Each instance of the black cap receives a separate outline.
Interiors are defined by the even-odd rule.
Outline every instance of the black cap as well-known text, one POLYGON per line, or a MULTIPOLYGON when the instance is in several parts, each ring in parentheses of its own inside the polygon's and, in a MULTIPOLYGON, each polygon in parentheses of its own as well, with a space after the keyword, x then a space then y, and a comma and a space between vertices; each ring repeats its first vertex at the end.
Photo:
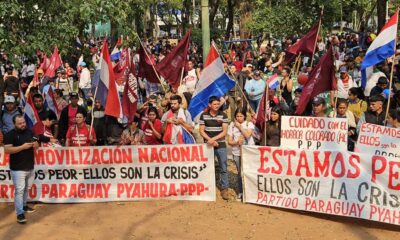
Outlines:
POLYGON ((79 96, 77 92, 70 92, 69 95, 71 98, 76 97, 78 98, 79 96))
POLYGON ((388 82, 386 77, 380 77, 378 80, 377 84, 387 84, 388 82))
POLYGON ((317 105, 324 104, 325 106, 326 102, 325 99, 321 97, 314 97, 312 103, 313 105, 317 105))

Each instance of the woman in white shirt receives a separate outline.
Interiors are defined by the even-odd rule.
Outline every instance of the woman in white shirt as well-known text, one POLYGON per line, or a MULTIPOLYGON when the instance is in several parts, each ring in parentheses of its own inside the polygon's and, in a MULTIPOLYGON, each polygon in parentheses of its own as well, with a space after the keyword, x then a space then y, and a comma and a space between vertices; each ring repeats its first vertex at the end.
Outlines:
POLYGON ((243 145, 255 145, 252 135, 254 129, 254 125, 251 121, 246 121, 246 109, 237 108, 234 115, 236 119, 232 122, 231 122, 228 128, 228 142, 232 147, 232 151, 233 159, 236 165, 238 173, 238 179, 239 191, 238 198, 241 199, 242 197, 242 189, 241 166, 241 151, 240 147, 243 145))

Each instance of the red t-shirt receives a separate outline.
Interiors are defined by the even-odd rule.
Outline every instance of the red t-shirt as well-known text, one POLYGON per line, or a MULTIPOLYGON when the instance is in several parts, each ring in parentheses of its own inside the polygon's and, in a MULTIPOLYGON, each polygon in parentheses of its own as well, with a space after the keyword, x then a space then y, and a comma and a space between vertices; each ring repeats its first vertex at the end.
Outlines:
MULTIPOLYGON (((162 144, 162 140, 161 139, 157 139, 153 133, 153 131, 149 125, 147 121, 144 127, 145 140, 144 138, 146 144, 151 145, 157 145, 162 144)), ((159 133, 161 134, 162 124, 160 120, 158 119, 156 119, 153 124, 154 129, 159 133)))
MULTIPOLYGON (((81 127, 77 129, 77 125, 72 126, 68 128, 68 131, 66 137, 68 139, 70 139, 70 146, 90 146, 89 132, 90 126, 89 126, 85 124, 81 127)), ((96 139, 96 135, 94 130, 95 129, 91 128, 91 137, 92 139, 96 139)))
POLYGON ((78 110, 78 107, 74 108, 70 105, 68 107, 68 127, 70 127, 76 124, 76 114, 78 110))
MULTIPOLYGON (((45 137, 54 138, 54 137, 50 128, 45 127, 44 130, 43 134, 45 137)), ((41 143, 41 147, 48 147, 53 145, 49 142, 47 143, 41 143)))
POLYGON ((242 70, 243 66, 243 62, 241 61, 236 61, 232 64, 236 67, 236 72, 240 72, 242 70))

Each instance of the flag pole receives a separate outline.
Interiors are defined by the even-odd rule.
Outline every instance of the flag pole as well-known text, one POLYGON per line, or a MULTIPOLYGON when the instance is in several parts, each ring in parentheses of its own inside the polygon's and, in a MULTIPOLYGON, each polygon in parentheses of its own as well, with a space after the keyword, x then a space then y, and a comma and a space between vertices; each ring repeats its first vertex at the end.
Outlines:
POLYGON ((298 65, 296 67, 296 76, 298 76, 298 75, 302 61, 301 62, 301 57, 302 53, 300 52, 298 56, 299 62, 298 60, 298 65))
POLYGON ((235 75, 234 75, 229 67, 229 66, 225 59, 220 53, 218 49, 215 45, 214 43, 213 45, 221 58, 222 58, 223 62, 228 65, 228 70, 230 74, 234 79, 235 80, 235 84, 237 85, 239 90, 243 97, 243 98, 247 103, 249 107, 250 111, 251 112, 255 113, 254 108, 253 110, 247 98, 242 89, 238 84, 238 80, 235 75))
MULTIPOLYGON (((154 65, 152 61, 151 60, 151 65, 157 77, 164 92, 166 93, 166 89, 165 89, 160 77, 157 71, 156 70, 154 65)), ((146 49, 143 45, 143 44, 140 39, 139 35, 135 32, 135 33, 137 36, 139 42, 148 59, 152 60, 148 54, 146 49)))
MULTIPOLYGON (((390 97, 392 91, 393 77, 394 67, 395 55, 393 55, 393 57, 391 69, 389 85, 389 91, 388 100, 386 108, 385 117, 385 127, 387 124, 387 119, 390 107, 391 97, 391 95, 390 97)), ((395 39, 395 47, 396 45, 397 39, 395 39)))
POLYGON ((267 145, 267 101, 269 101, 269 85, 267 82, 266 87, 265 94, 264 111, 264 143, 266 147, 267 145))
POLYGON ((324 8, 323 4, 322 6, 320 16, 318 29, 314 45, 312 57, 311 62, 311 68, 313 67, 314 57, 317 45, 318 35, 319 37, 322 20, 322 17, 324 8))
POLYGON ((94 102, 92 106, 91 117, 91 122, 89 132, 89 140, 91 139, 93 124, 94 126, 94 108, 96 100, 97 93, 98 87, 98 86, 97 84, 93 98, 94 102))
MULTIPOLYGON (((393 76, 395 61, 396 52, 397 38, 397 34, 396 34, 394 48, 394 52, 391 69, 389 85, 388 103, 387 103, 385 115, 385 127, 387 124, 387 119, 389 111, 391 99, 392 86, 393 82, 393 76)), ((396 9, 396 14, 398 14, 398 6, 396 9)), ((396 23, 396 25, 396 33, 397 33, 398 28, 396 23)))

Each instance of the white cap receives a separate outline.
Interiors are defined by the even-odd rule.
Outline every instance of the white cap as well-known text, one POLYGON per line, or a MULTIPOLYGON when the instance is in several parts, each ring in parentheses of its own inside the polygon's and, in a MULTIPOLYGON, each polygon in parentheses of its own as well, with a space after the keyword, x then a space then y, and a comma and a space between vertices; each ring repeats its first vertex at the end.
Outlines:
POLYGON ((14 96, 7 95, 8 96, 5 96, 4 104, 5 103, 15 103, 15 99, 14 96))

